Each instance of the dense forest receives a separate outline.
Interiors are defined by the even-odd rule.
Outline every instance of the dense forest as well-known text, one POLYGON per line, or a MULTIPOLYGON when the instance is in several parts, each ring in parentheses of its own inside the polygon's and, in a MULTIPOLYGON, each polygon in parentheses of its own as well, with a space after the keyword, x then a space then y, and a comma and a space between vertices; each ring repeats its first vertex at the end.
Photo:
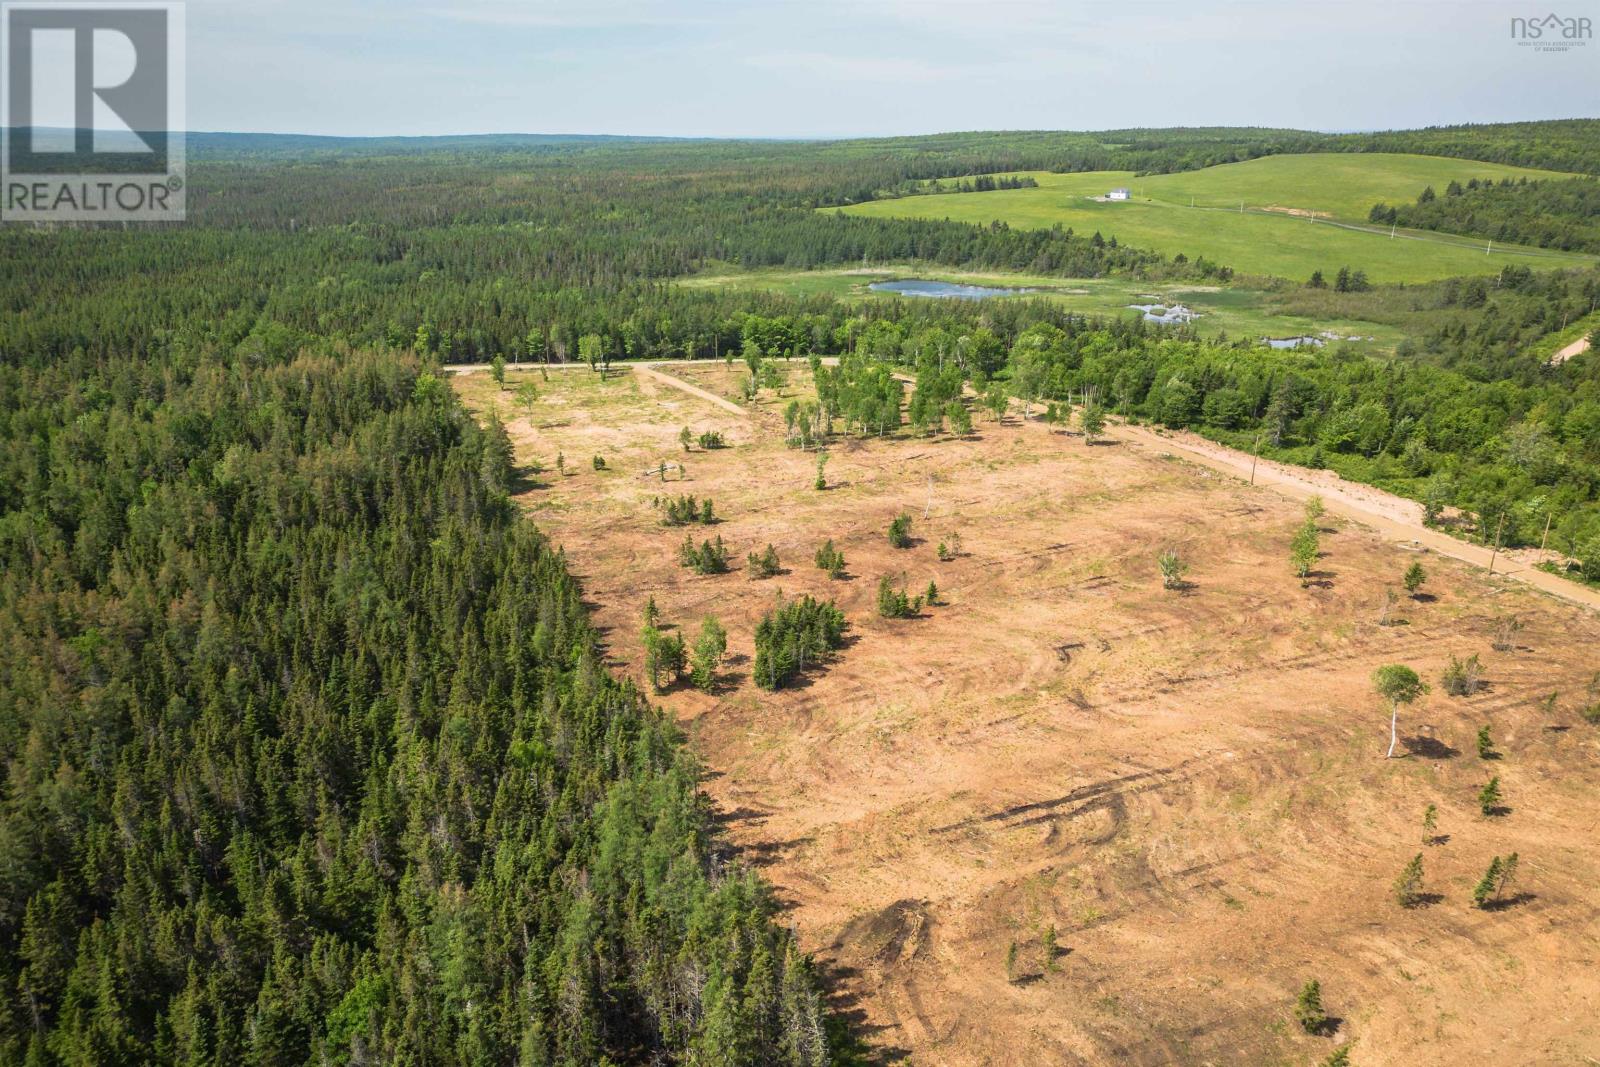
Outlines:
POLYGON ((0 582, 0 745, 6 769, 0 861, 0 1062, 37 1064, 644 1063, 657 1054, 708 1064, 829 1062, 825 1023, 808 962, 775 924, 768 891, 718 850, 691 760, 671 723, 603 669, 595 635, 561 554, 514 512, 509 442, 497 424, 480 431, 440 380, 400 353, 271 355, 175 340, 154 350, 9 361, 0 370, 0 582))
MULTIPOLYGON (((517 477, 503 429, 473 424, 436 373, 440 363, 484 360, 845 354, 822 388, 843 432, 886 432, 902 426, 896 364, 918 371, 908 411, 917 430, 962 418, 961 379, 995 400, 1062 401, 1094 391, 1109 410, 1199 431, 1408 492, 1475 535, 1554 543, 1600 569, 1600 358, 1550 365, 1539 343, 1600 308, 1600 273, 1507 271, 1500 276, 1360 294, 1297 290, 1291 299, 1403 303, 1419 326, 1391 361, 1341 347, 1280 353, 1126 319, 1094 322, 1044 300, 863 302, 678 286, 674 280, 714 265, 807 267, 894 261, 1051 274, 1225 280, 1226 264, 1186 263, 1060 231, 844 217, 818 209, 924 181, 1055 167, 1183 168, 1247 152, 1329 150, 1432 151, 1572 170, 1600 170, 1599 123, 1542 124, 1334 137, 1290 131, 1126 131, 1113 134, 990 134, 822 144, 534 138, 351 142, 251 136, 196 138, 187 226, 0 230, 0 760, 0 983, 0 1062, 36 1064, 825 1063, 841 1055, 809 963, 778 924, 769 892, 719 845, 693 763, 671 723, 602 666, 600 644, 562 557, 509 503, 517 477)), ((808 605, 770 621, 763 664, 774 686, 836 643, 832 605, 808 605)), ((802 444, 833 429, 811 409, 789 420, 802 444)))

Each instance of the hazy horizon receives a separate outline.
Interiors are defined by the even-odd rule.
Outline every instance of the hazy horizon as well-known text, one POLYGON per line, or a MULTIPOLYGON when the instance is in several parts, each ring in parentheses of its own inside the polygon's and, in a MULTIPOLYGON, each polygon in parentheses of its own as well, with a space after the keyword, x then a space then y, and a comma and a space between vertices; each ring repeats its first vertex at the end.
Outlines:
POLYGON ((982 130, 1093 130, 1187 126, 1260 126, 1342 131, 1564 118, 1600 99, 1600 70, 1594 41, 1564 53, 1541 53, 1511 40, 1507 8, 1484 2, 1342 2, 1302 10, 1263 2, 1119 4, 1008 0, 979 5, 953 0, 785 0, 759 5, 717 0, 665 4, 647 0, 398 2, 197 0, 189 5, 188 128, 215 132, 370 137, 537 134, 734 139, 841 139, 982 130))

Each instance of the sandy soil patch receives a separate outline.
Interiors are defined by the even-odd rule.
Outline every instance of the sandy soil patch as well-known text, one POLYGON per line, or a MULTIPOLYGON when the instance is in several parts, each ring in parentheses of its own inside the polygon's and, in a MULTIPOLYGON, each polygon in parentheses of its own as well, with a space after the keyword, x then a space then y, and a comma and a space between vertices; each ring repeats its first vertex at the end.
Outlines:
POLYGON ((882 1055, 927 1064, 1316 1063, 1347 1040, 1360 1064, 1586 1063, 1600 1058, 1599 734, 1576 710, 1600 699, 1600 617, 1430 552, 1428 599, 1396 606, 1404 625, 1379 626, 1382 601, 1417 555, 1346 513, 1345 486, 1325 486, 1324 555, 1309 586, 1292 577, 1287 547, 1302 508, 1278 486, 1250 486, 1169 438, 1132 432, 1097 447, 1034 424, 982 422, 969 440, 846 440, 831 447, 826 492, 811 489, 817 456, 783 447, 781 406, 808 385, 797 365, 787 392, 748 409, 736 402, 739 369, 710 364, 670 372, 728 407, 649 374, 551 374, 531 423, 479 373, 454 381, 474 408, 497 405, 522 457, 546 468, 520 500, 567 553, 595 608, 616 669, 640 675, 639 612, 647 595, 691 635, 708 612, 727 626, 733 658, 716 693, 677 689, 661 697, 707 762, 709 790, 733 843, 772 880, 791 920, 834 982, 836 1005, 882 1055), (837 599, 852 624, 848 648, 797 688, 763 694, 748 681, 754 624, 776 597, 805 593, 837 599), (673 558, 684 530, 662 527, 650 498, 680 491, 713 498, 736 573, 695 577, 673 558), (1371 671, 1391 661, 1415 666, 1436 690, 1400 717, 1405 758, 1384 761, 1388 715, 1369 687, 1371 671), (1525 873, 1513 905, 1491 913, 1470 907, 1469 893, 1491 856, 1517 850, 1525 873), (885 573, 918 590, 935 579, 943 601, 910 621, 877 618, 873 593, 885 573), (1289 1022, 1294 992, 1310 977, 1320 979, 1338 1035, 1309 1038, 1289 1022), (1448 656, 1480 654, 1488 685, 1473 697, 1449 698, 1436 685, 1448 656), (1409 912, 1394 904, 1389 885, 1416 853, 1424 853, 1429 905, 1409 912), (1171 547, 1191 563, 1189 589, 1162 590, 1155 556, 1171 547), (774 544, 786 573, 758 582, 742 571, 745 552, 774 544), (810 558, 827 537, 845 553, 848 580, 831 582, 810 558), (1500 775, 1510 813, 1485 818, 1474 798, 1490 775, 1500 775), (677 433, 719 429, 731 448, 683 453, 677 433), (891 549, 883 531, 900 511, 913 515, 914 547, 891 549), (1490 648, 1499 618, 1523 623, 1506 652, 1490 648), (1501 759, 1479 760, 1473 739, 1487 724, 1501 759), (686 466, 683 481, 640 476, 664 460, 686 466), (1423 844, 1422 812, 1438 806, 1437 844, 1423 844), (963 552, 943 563, 934 550, 957 535, 963 552), (570 475, 550 471, 560 450, 570 475))

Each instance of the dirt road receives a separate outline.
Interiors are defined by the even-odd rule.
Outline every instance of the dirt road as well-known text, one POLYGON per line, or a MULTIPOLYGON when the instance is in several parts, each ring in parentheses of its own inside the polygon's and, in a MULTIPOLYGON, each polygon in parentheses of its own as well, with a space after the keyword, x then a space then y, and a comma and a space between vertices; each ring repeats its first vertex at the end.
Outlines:
MULTIPOLYGON (((639 622, 647 599, 682 634, 714 614, 729 636, 728 659, 710 692, 679 683, 657 697, 693 742, 724 839, 769 881, 783 914, 825 974, 832 1006, 883 1058, 939 1067, 1317 1063, 1348 1041, 1365 1067, 1431 1067, 1474 1057, 1514 1063, 1582 1063, 1599 1055, 1595 835, 1600 739, 1579 713, 1600 695, 1592 681, 1600 615, 1448 558, 1430 557, 1428 591, 1382 625, 1379 611, 1411 559, 1371 515, 1345 518, 1345 493, 1385 497, 1357 486, 1314 484, 1329 503, 1315 581, 1295 580, 1286 552, 1310 490, 1187 451, 1187 440, 1129 427, 1095 448, 1045 423, 984 420, 970 436, 844 438, 830 449, 825 492, 814 489, 816 453, 788 447, 781 413, 792 397, 810 397, 807 370, 796 367, 785 391, 740 404, 744 367, 708 361, 649 373, 550 375, 537 418, 504 422, 523 461, 603 454, 605 467, 570 464, 517 497, 582 580, 612 670, 644 678, 639 622), (834 601, 851 627, 841 653, 777 692, 755 687, 752 637, 778 597, 834 601), (1486 684, 1473 696, 1431 695, 1401 714, 1402 757, 1384 759, 1391 721, 1370 680, 1379 665, 1405 663, 1430 680, 1462 655, 1481 656, 1486 684), (681 567, 655 499, 668 490, 713 500, 734 573, 704 576, 681 567), (1499 909, 1474 908, 1470 896, 1492 855, 1521 854, 1526 879, 1499 909), (1323 984, 1338 1036, 1309 1037, 1291 1023, 1295 993, 1313 976, 1323 984), (913 592, 938 588, 913 619, 882 618, 875 593, 883 577, 913 592), (1419 849, 1427 852, 1427 906, 1400 909, 1390 886, 1419 849), (1488 775, 1499 776, 1513 812, 1490 819, 1476 799, 1488 775), (1183 590, 1164 589, 1156 560, 1167 549, 1193 565, 1183 590), (785 565, 771 578, 741 566, 746 553, 771 544, 785 565), (682 451, 682 426, 723 435, 726 448, 682 451), (837 580, 811 562, 827 540, 850 561, 837 580), (912 546, 892 547, 883 532, 900 513, 914 516, 912 546), (628 475, 669 456, 678 462, 667 486, 628 475), (1485 724, 1501 759, 1488 764, 1471 753, 1485 724), (1505 618, 1521 625, 1510 648, 1494 647, 1505 618), (1424 846, 1421 819, 1432 804, 1440 829, 1424 846)), ((486 374, 454 381, 475 412, 504 402, 486 374)))
POLYGON ((1142 448, 1169 452, 1216 470, 1250 479, 1253 466, 1255 483, 1299 500, 1319 494, 1331 511, 1361 523, 1398 542, 1463 561, 1528 584, 1548 594, 1593 609, 1600 609, 1600 591, 1540 570, 1508 554, 1460 540, 1423 525, 1421 504, 1362 484, 1345 481, 1332 472, 1312 470, 1253 457, 1187 432, 1156 431, 1142 426, 1111 426, 1111 438, 1142 448))
POLYGON ((1557 352, 1550 361, 1552 365, 1559 365, 1590 349, 1590 340, 1585 337, 1572 342, 1557 352))
MULTIPOLYGON (((1346 481, 1332 472, 1312 470, 1255 457, 1188 432, 1159 431, 1140 426, 1108 425, 1108 437, 1135 447, 1169 452, 1221 472, 1237 475, 1253 482, 1299 500, 1320 494, 1332 511, 1371 527, 1392 540, 1486 568, 1567 601, 1600 611, 1600 592, 1537 569, 1514 555, 1465 542, 1423 525, 1421 504, 1369 486, 1346 481)), ((748 415, 747 410, 665 371, 675 366, 707 366, 707 360, 634 362, 634 370, 742 417, 748 415)), ((458 374, 487 370, 487 365, 465 365, 447 368, 458 374)), ((1587 345, 1586 338, 1557 353, 1557 362, 1576 354, 1575 345, 1587 345)), ((570 363, 550 366, 580 367, 585 365, 570 363)), ((1033 425, 1048 430, 1044 423, 1035 421, 1033 425)), ((824 359, 830 366, 838 360, 824 359)))

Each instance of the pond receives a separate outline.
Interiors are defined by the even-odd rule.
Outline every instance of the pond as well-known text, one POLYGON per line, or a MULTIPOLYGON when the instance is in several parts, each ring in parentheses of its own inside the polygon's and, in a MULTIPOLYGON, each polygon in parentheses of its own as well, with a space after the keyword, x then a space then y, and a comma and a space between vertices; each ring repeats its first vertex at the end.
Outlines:
POLYGON ((1283 338, 1264 338, 1265 343, 1273 349, 1292 349, 1302 347, 1319 347, 1325 344, 1325 340, 1320 337, 1308 335, 1283 338))
POLYGON ((901 279, 889 281, 872 282, 869 286, 872 291, 889 292, 904 296, 931 298, 948 298, 972 300, 994 297, 1020 295, 1039 291, 1031 288, 1006 288, 972 285, 924 279, 901 279))
POLYGON ((1197 313, 1181 304, 1177 304, 1169 306, 1161 304, 1132 304, 1127 307, 1142 311, 1145 321, 1162 324, 1176 324, 1187 323, 1198 317, 1197 313))

